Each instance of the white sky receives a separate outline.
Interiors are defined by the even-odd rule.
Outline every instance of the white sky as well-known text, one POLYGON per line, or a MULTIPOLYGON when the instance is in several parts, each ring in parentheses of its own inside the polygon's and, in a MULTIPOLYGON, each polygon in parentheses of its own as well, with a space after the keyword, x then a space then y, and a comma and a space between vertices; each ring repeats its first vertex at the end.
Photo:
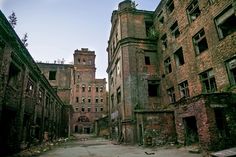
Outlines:
MULTIPOLYGON (((118 7, 118 3, 123 0, 99 0, 99 3, 94 0, 0 0, 0 8, 7 18, 14 10, 17 17, 17 24, 15 30, 21 39, 26 32, 28 35, 28 49, 33 58, 37 61, 48 62, 52 63, 56 60, 64 58, 66 63, 69 63, 73 61, 73 54, 75 49, 88 48, 91 50, 95 51, 96 57, 96 65, 97 69, 96 74, 96 78, 107 78, 106 67, 107 69, 107 54, 106 49, 110 31, 110 20, 112 11, 118 7)), ((137 8, 144 10, 155 10, 160 0, 136 0, 137 8)))

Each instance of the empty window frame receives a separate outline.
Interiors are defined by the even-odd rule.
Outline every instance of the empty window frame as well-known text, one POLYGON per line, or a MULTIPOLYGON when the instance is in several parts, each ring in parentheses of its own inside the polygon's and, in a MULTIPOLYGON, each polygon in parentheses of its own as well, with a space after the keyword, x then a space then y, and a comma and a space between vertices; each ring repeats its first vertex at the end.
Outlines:
POLYGON ((91 86, 89 84, 88 88, 88 92, 91 92, 91 86))
POLYGON ((174 87, 170 87, 172 88, 167 89, 167 93, 169 97, 170 103, 172 103, 176 102, 175 91, 174 92, 174 87))
POLYGON ((85 103, 85 98, 83 96, 81 101, 83 102, 81 103, 85 103))
POLYGON ((220 39, 222 39, 234 32, 236 32, 236 15, 235 10, 231 4, 230 6, 225 9, 222 13, 215 18, 215 21, 218 33, 220 39))
POLYGON ((82 92, 85 92, 85 85, 82 85, 82 92))
POLYGON ((101 97, 100 102, 103 102, 103 98, 102 99, 101 97))
POLYGON ((100 87, 100 92, 103 92, 103 88, 105 87, 101 86, 100 87))
POLYGON ((204 30, 205 29, 201 29, 200 31, 193 36, 193 42, 195 50, 195 51, 197 55, 208 49, 208 45, 204 30))
POLYGON ((148 80, 148 95, 151 97, 155 97, 159 96, 159 82, 154 80, 155 81, 151 80, 148 80))
POLYGON ((190 22, 193 22, 201 13, 200 9, 199 8, 198 0, 193 0, 187 8, 187 12, 188 16, 190 22))
POLYGON ((98 103, 98 97, 96 97, 95 100, 96 103, 98 103))
POLYGON ((26 95, 31 96, 33 96, 34 92, 33 90, 34 86, 32 81, 30 78, 27 83, 26 90, 26 95))
POLYGON ((190 95, 189 94, 188 81, 186 80, 187 81, 183 81, 183 82, 179 84, 179 89, 181 98, 185 97, 189 97, 190 95))
POLYGON ((76 101, 78 104, 79 100, 79 97, 76 97, 76 101))
POLYGON ((236 85, 236 58, 232 59, 230 61, 226 62, 226 66, 228 71, 229 80, 231 85, 236 85))
POLYGON ((101 106, 100 111, 103 112, 103 107, 102 108, 101 106))
POLYGON ((111 108, 115 107, 114 106, 114 94, 112 94, 111 97, 111 108))
POLYGON ((89 106, 87 110, 89 112, 91 112, 91 108, 89 106))
POLYGON ((145 65, 150 65, 150 57, 149 56, 145 56, 145 65))
POLYGON ((173 25, 172 23, 172 26, 170 28, 172 34, 176 39, 180 34, 178 23, 176 20, 173 25))
POLYGON ((88 103, 91 103, 91 97, 88 97, 88 103))
POLYGON ((167 39, 167 35, 165 33, 161 38, 162 46, 164 50, 169 46, 167 45, 168 43, 167 39))
POLYGON ((118 88, 117 89, 117 102, 118 104, 121 103, 121 91, 120 87, 118 88))
POLYGON ((151 21, 146 21, 145 23, 146 33, 146 37, 150 37, 151 33, 151 30, 153 26, 153 22, 151 21))
POLYGON ((212 68, 211 70, 206 71, 200 74, 200 78, 202 85, 202 92, 207 93, 211 93, 217 91, 217 88, 215 79, 212 68))
POLYGON ((97 85, 96 87, 96 92, 100 91, 99 90, 99 87, 97 85))
POLYGON ((49 71, 49 80, 56 80, 56 71, 49 71))
POLYGON ((83 106, 81 109, 82 112, 85 112, 85 108, 83 106))
POLYGON ((180 48, 174 53, 176 65, 178 67, 184 64, 185 63, 183 53, 182 47, 180 48))
POLYGON ((172 0, 168 0, 166 4, 166 7, 170 14, 174 9, 174 1, 172 0))
POLYGON ((172 72, 171 61, 170 57, 168 57, 164 62, 165 73, 168 74, 172 72))

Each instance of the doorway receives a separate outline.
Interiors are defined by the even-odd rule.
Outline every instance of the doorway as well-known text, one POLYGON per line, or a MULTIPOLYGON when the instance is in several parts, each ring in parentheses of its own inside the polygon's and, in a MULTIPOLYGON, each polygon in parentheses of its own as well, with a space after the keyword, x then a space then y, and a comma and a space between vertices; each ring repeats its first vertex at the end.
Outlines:
POLYGON ((195 116, 190 116, 192 117, 187 117, 183 119, 185 128, 185 144, 188 145, 194 144, 199 142, 198 131, 196 120, 195 116))
POLYGON ((77 133, 78 131, 78 126, 76 125, 74 129, 74 132, 77 133))

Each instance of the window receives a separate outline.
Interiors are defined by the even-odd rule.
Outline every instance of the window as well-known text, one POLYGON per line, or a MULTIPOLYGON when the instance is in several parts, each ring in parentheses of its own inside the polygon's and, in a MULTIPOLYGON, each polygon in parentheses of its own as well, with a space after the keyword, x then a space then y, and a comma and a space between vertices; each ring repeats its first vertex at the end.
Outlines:
POLYGON ((89 106, 88 108, 88 112, 91 112, 91 108, 89 106))
POLYGON ((85 85, 82 85, 82 92, 85 92, 85 85))
POLYGON ((98 112, 98 107, 96 107, 95 110, 95 112, 98 112))
POLYGON ((227 71, 228 69, 229 80, 231 85, 236 85, 236 58, 235 58, 233 59, 232 59, 226 63, 227 71))
POLYGON ((145 63, 146 65, 150 65, 150 57, 149 56, 145 56, 145 63))
POLYGON ((174 89, 174 87, 170 87, 172 88, 167 89, 167 93, 169 97, 170 103, 172 103, 176 102, 175 94, 174 89))
POLYGON ((166 5, 167 9, 169 12, 170 14, 174 9, 174 4, 173 0, 168 0, 170 1, 167 1, 166 5))
POLYGON ((155 97, 159 96, 159 83, 156 81, 148 80, 148 93, 150 97, 155 97))
POLYGON ((176 20, 175 22, 170 28, 172 35, 176 38, 180 35, 179 26, 178 28, 178 23, 176 20))
POLYGON ((85 110, 84 106, 83 108, 82 106, 81 111, 84 112, 85 110))
POLYGON ((111 105, 113 109, 114 103, 114 94, 112 94, 111 97, 111 105))
POLYGON ((76 97, 76 101, 78 104, 79 100, 79 97, 76 97))
POLYGON ((100 86, 100 92, 103 92, 103 86, 100 86))
POLYGON ((150 37, 151 34, 150 33, 151 28, 152 30, 153 22, 151 21, 147 21, 145 22, 146 32, 146 37, 150 37))
POLYGON ((100 91, 99 90, 98 86, 97 88, 96 86, 96 92, 100 91))
POLYGON ((206 40, 204 29, 200 30, 195 36, 194 34, 193 41, 193 42, 195 49, 197 55, 208 49, 207 38, 206 40))
POLYGON ((172 72, 171 61, 169 56, 164 62, 165 73, 168 74, 172 72))
POLYGON ((121 91, 120 86, 117 90, 117 103, 119 104, 121 101, 121 91))
POLYGON ((103 102, 103 98, 101 98, 100 101, 103 102))
POLYGON ((180 48, 174 53, 175 59, 175 60, 177 67, 183 65, 185 63, 184 60, 183 52, 182 47, 180 48))
POLYGON ((185 97, 189 97, 190 96, 189 93, 188 85, 188 81, 187 80, 179 84, 179 87, 181 98, 185 97))
POLYGON ((101 107, 100 109, 101 113, 103 111, 103 107, 101 107))
POLYGON ((162 46, 164 50, 167 48, 167 43, 168 45, 167 39, 167 35, 165 33, 161 38, 162 46))
POLYGON ((202 91, 205 93, 209 93, 214 92, 218 89, 217 88, 214 75, 213 72, 213 70, 208 70, 208 71, 201 73, 200 76, 201 81, 202 85, 202 91))
POLYGON ((187 10, 188 17, 190 22, 193 22, 201 13, 200 8, 199 10, 198 0, 193 0, 188 7, 187 10))
POLYGON ((80 109, 77 107, 74 109, 77 111, 80 109))
POLYGON ((91 92, 91 86, 88 86, 88 92, 91 92))
POLYGON ((29 79, 27 83, 26 92, 27 95, 29 96, 33 96, 33 82, 29 79))
POLYGON ((83 60, 83 64, 86 64, 86 62, 84 58, 83 60))
POLYGON ((220 15, 215 18, 215 21, 218 33, 220 39, 222 39, 234 32, 236 32, 236 16, 235 11, 232 5, 230 5, 227 9, 223 11, 220 15))
POLYGON ((96 96, 95 102, 98 103, 98 98, 96 96))
POLYGON ((43 92, 41 88, 38 93, 38 102, 40 105, 43 101, 42 102, 43 98, 43 92))
POLYGON ((85 103, 85 99, 86 98, 82 97, 82 103, 85 103))
POLYGON ((88 103, 91 103, 91 98, 89 96, 88 101, 88 103))
POLYGON ((162 25, 164 22, 164 16, 162 16, 159 18, 159 21, 162 25))
POLYGON ((49 80, 56 80, 56 71, 49 71, 49 80))

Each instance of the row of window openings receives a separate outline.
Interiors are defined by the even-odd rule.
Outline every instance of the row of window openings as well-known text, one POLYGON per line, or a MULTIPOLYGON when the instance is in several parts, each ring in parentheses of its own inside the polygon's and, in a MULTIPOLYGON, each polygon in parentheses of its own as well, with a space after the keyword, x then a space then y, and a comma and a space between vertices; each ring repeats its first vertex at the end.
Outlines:
MULTIPOLYGON (((101 88, 97 87, 96 88, 96 92, 100 92, 98 91, 103 92, 103 86, 99 87, 101 88), (100 89, 100 90, 99 91, 99 89, 100 89)), ((82 88, 82 92, 85 92, 86 90, 86 88, 83 84, 82 88)), ((91 92, 92 91, 92 87, 90 86, 88 86, 88 92, 91 92)))
MULTIPOLYGON (((81 103, 85 103, 86 102, 86 98, 82 98, 81 101, 81 103)), ((76 102, 79 103, 79 97, 76 97, 76 102)), ((88 103, 91 103, 91 98, 88 98, 88 103)), ((96 97, 95 102, 98 103, 99 101, 98 97, 97 99, 96 97)), ((100 102, 103 102, 103 99, 100 99, 100 102)))
MULTIPOLYGON (((96 107, 95 110, 95 112, 100 112, 98 111, 103 112, 103 108, 102 107, 100 108, 96 107), (99 109, 100 109, 100 110, 99 111, 99 109)), ((84 107, 82 107, 81 110, 83 112, 86 112, 85 109, 86 111, 86 108, 84 107)), ((88 106, 87 111, 88 112, 91 112, 91 107, 90 109, 88 106)), ((79 111, 79 108, 77 107, 74 109, 77 111, 79 111)))
MULTIPOLYGON (((223 11, 220 15, 215 18, 216 27, 219 35, 219 38, 222 39, 229 35, 230 34, 236 31, 236 17, 234 12, 235 12, 231 4, 230 6, 223 11)), ((209 48, 208 47, 206 39, 204 30, 202 29, 194 36, 193 37, 193 42, 196 52, 196 54, 199 54, 205 50, 209 48)), ((200 14, 199 10, 200 11, 198 7, 196 7, 197 3, 197 0, 193 1, 189 7, 189 11, 187 12, 191 13, 191 16, 190 16, 192 20, 199 16, 200 14), (197 12, 194 11, 198 10, 197 11, 197 12)), ((176 39, 180 34, 180 33, 177 20, 175 21, 173 25, 170 28, 172 34, 176 39)), ((166 49, 168 46, 167 36, 165 33, 161 38, 163 49, 166 49)))
MULTIPOLYGON (((215 78, 212 70, 207 70, 209 71, 204 72, 199 75, 201 81, 202 87, 202 92, 205 93, 211 93, 217 91, 217 88, 215 78)), ((180 93, 181 98, 185 97, 189 97, 190 96, 189 92, 188 83, 186 80, 178 85, 180 93)), ((167 89, 167 93, 169 97, 171 103, 177 102, 176 101, 176 97, 174 87, 170 87, 172 88, 167 89)))
MULTIPOLYGON (((88 65, 92 65, 92 60, 90 58, 88 61, 88 65)), ((82 59, 82 64, 86 64, 86 60, 84 59, 82 59)), ((81 63, 81 59, 79 57, 78 59, 78 63, 81 63)))

